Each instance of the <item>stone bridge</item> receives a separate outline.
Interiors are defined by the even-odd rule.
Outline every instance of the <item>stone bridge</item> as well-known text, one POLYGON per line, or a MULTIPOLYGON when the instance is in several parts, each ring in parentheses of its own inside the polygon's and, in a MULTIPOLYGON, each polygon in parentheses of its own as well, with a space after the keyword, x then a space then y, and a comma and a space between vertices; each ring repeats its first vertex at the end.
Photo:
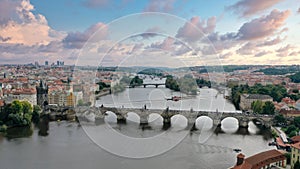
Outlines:
POLYGON ((145 84, 137 85, 132 84, 128 87, 132 87, 133 88, 137 86, 143 86, 145 88, 148 86, 156 86, 154 87, 158 88, 158 86, 163 85, 165 85, 165 83, 143 83, 145 84))
POLYGON ((181 115, 185 117, 188 121, 189 126, 195 124, 197 118, 203 116, 207 116, 212 119, 215 126, 221 125, 222 120, 228 117, 232 117, 237 119, 240 127, 248 127, 248 123, 253 120, 255 124, 261 125, 267 127, 271 127, 272 123, 273 116, 259 115, 248 115, 240 113, 230 112, 220 112, 216 111, 214 112, 203 111, 183 110, 177 110, 163 109, 165 110, 159 109, 147 109, 143 108, 139 109, 137 108, 124 108, 106 107, 100 106, 102 107, 79 107, 75 108, 76 114, 79 118, 91 113, 95 115, 95 121, 103 122, 106 114, 106 112, 112 112, 117 115, 117 123, 126 123, 127 114, 131 112, 136 113, 140 118, 140 125, 148 125, 148 121, 149 115, 155 113, 160 115, 163 119, 164 126, 171 126, 171 118, 176 115, 181 115))

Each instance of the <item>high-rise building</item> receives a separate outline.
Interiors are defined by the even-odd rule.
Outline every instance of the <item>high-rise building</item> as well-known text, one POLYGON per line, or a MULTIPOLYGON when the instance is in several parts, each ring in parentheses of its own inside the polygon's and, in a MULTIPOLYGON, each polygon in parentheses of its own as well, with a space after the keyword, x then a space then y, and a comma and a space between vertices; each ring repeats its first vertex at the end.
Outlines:
POLYGON ((60 61, 57 61, 57 66, 60 66, 60 61))
POLYGON ((39 66, 38 60, 37 62, 36 60, 34 65, 37 67, 39 66))
POLYGON ((49 62, 47 61, 45 61, 45 66, 48 66, 49 64, 49 62))

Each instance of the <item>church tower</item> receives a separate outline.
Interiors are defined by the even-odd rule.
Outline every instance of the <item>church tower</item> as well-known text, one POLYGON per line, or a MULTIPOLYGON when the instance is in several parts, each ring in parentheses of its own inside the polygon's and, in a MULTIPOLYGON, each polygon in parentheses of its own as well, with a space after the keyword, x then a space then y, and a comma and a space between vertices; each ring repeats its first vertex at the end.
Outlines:
POLYGON ((48 105, 48 87, 45 83, 44 81, 40 80, 40 84, 36 87, 37 95, 37 104, 42 108, 44 108, 44 106, 48 105))

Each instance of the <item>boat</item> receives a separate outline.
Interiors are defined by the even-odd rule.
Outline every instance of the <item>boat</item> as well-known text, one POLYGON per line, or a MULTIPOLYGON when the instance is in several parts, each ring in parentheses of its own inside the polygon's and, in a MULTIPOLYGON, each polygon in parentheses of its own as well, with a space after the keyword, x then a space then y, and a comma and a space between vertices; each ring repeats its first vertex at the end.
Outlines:
POLYGON ((167 98, 167 100, 176 101, 178 101, 182 98, 178 96, 172 96, 171 98, 167 98))
POLYGON ((243 150, 239 149, 235 148, 237 149, 233 149, 233 151, 237 152, 237 153, 242 151, 243 150))

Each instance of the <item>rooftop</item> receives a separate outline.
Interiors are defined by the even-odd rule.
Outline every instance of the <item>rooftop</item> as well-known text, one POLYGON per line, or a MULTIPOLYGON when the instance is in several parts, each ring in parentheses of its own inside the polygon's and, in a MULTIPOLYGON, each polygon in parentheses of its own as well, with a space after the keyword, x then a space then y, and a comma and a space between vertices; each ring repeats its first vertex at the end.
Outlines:
POLYGON ((273 149, 274 150, 270 150, 259 153, 252 156, 248 158, 246 158, 242 164, 238 166, 234 166, 233 168, 230 169, 257 169, 267 165, 274 162, 279 161, 286 159, 286 158, 283 153, 277 150, 273 149))

